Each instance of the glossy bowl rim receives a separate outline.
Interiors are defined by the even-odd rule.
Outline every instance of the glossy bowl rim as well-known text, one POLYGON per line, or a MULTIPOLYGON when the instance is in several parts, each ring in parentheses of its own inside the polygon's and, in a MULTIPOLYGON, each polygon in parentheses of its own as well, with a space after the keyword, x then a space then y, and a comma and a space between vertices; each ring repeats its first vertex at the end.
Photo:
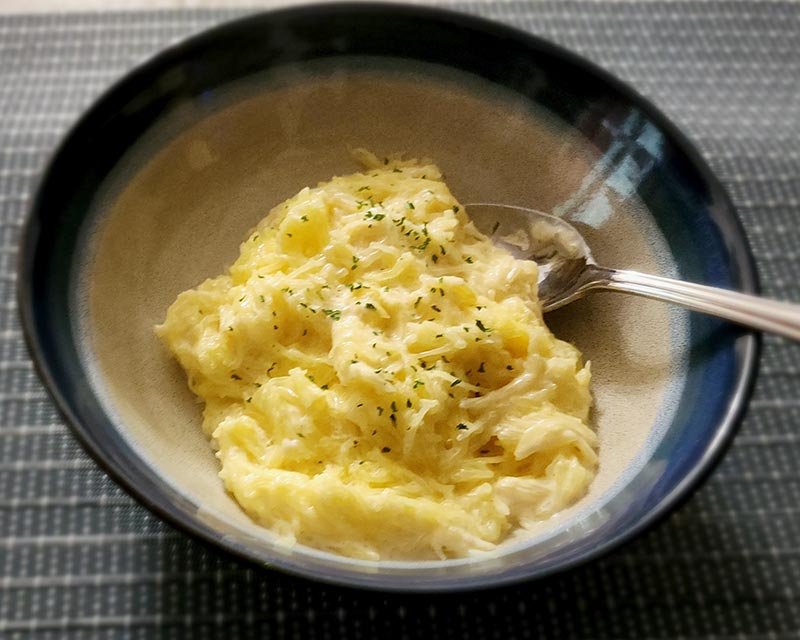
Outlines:
POLYGON ((524 575, 481 575, 455 580, 444 577, 430 584, 415 585, 411 576, 386 576, 380 584, 366 576, 351 572, 338 576, 287 565, 274 557, 267 563, 243 543, 227 539, 198 518, 177 508, 163 505, 114 466, 102 444, 73 412, 52 371, 48 354, 41 341, 34 317, 32 274, 38 247, 37 221, 45 219, 41 204, 42 195, 52 178, 57 161, 68 144, 93 122, 99 108, 136 77, 150 75, 180 52, 194 47, 207 37, 226 38, 226 33, 272 17, 287 17, 302 14, 316 14, 320 17, 336 12, 370 12, 377 17, 387 10, 424 21, 429 19, 450 21, 454 28, 469 27, 481 32, 512 39, 526 46, 545 50, 551 55, 592 75, 642 111, 689 160, 693 169, 711 189, 722 207, 721 218, 713 218, 730 253, 731 274, 739 281, 739 290, 755 294, 760 291, 755 261, 743 225, 730 196, 690 139, 657 107, 625 82, 579 54, 537 35, 497 21, 450 9, 409 5, 392 2, 322 2, 313 4, 253 12, 206 28, 173 42, 141 60, 98 95, 66 132, 50 157, 40 179, 30 188, 34 195, 21 231, 17 267, 17 299, 23 334, 36 371, 60 414, 84 449, 103 471, 141 504, 166 522, 197 539, 256 564, 301 577, 335 585, 391 592, 452 592, 499 586, 541 578, 573 568, 605 555, 654 527, 689 499, 715 468, 733 441, 746 411, 755 383, 762 344, 761 333, 743 331, 733 344, 740 367, 724 414, 698 463, 633 525, 574 558, 537 571, 535 562, 524 575))

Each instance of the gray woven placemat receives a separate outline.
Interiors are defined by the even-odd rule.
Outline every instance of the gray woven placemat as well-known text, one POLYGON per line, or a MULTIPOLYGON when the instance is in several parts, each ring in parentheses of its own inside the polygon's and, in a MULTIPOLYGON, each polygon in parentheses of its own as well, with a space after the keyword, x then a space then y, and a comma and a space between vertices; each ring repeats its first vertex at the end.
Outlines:
MULTIPOLYGON (((0 18, 0 637, 5 638, 281 638, 538 638, 800 638, 800 347, 767 337, 760 379, 748 418, 724 462, 700 492, 662 527, 600 562, 548 580, 483 593, 448 596, 390 596, 338 589, 260 570, 205 547, 168 527, 129 498, 90 461, 60 420, 33 371, 23 343, 15 303, 16 242, 36 178, 57 140, 81 110, 118 75, 168 42, 240 13, 226 12, 153 12, 120 14, 0 18)), ((512 23, 576 49, 631 82, 687 130, 728 187, 746 224, 768 295, 800 300, 800 5, 788 2, 569 1, 458 4, 463 9, 512 23)))

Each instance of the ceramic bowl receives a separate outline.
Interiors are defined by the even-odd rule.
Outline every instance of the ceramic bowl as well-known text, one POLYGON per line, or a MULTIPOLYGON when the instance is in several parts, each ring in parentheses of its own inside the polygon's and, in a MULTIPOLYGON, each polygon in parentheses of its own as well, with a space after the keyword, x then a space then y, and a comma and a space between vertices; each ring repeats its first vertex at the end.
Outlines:
POLYGON ((575 343, 593 363, 594 421, 600 437, 600 469, 589 495, 574 506, 493 552, 460 560, 374 563, 343 558, 300 546, 285 547, 247 517, 223 489, 213 451, 199 429, 201 407, 189 393, 184 376, 152 331, 178 293, 222 272, 237 256, 239 243, 272 206, 309 184, 358 169, 351 150, 362 146, 378 153, 430 158, 440 165, 453 192, 462 202, 491 201, 529 206, 567 217, 585 233, 600 264, 642 270, 749 292, 757 288, 752 257, 730 200, 692 145, 656 108, 615 78, 571 53, 531 35, 473 17, 445 11, 392 5, 328 4, 263 13, 220 26, 167 49, 126 76, 96 102, 66 137, 43 177, 22 240, 19 299, 25 333, 40 374, 77 437, 105 470, 146 506, 186 531, 258 563, 324 581, 390 590, 467 589, 538 577, 590 560, 632 538, 676 507, 708 474, 733 437, 752 387, 759 346, 756 334, 657 302, 601 293, 546 317, 556 334, 575 343))

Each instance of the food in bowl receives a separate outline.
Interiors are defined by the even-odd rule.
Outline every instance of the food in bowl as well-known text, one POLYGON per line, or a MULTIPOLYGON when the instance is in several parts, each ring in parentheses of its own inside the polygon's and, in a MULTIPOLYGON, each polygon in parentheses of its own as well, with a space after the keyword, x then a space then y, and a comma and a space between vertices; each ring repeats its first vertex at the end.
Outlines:
POLYGON ((574 503, 585 494, 597 469, 597 436, 589 425, 591 369, 574 346, 555 337, 544 324, 537 300, 537 264, 515 259, 474 227, 432 163, 384 159, 360 152, 366 170, 305 189, 272 210, 241 245, 240 255, 227 272, 179 295, 156 330, 188 374, 190 388, 205 402, 203 428, 216 447, 225 486, 249 515, 289 543, 296 542, 351 557, 372 560, 447 559, 493 549, 515 531, 529 528, 574 503))

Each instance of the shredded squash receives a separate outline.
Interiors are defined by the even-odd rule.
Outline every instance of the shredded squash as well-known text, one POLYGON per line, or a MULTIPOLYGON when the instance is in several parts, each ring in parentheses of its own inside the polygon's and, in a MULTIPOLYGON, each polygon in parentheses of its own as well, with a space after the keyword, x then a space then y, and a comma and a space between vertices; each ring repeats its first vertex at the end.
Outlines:
POLYGON ((402 160, 382 162, 363 151, 366 171, 307 188, 272 210, 241 245, 241 253, 228 272, 179 295, 156 330, 187 373, 191 390, 205 402, 203 425, 217 452, 225 487, 251 517, 286 541, 366 560, 411 560, 461 557, 493 549, 513 532, 553 515, 584 495, 597 470, 596 435, 588 425, 590 369, 574 346, 555 338, 544 324, 537 300, 537 267, 533 262, 516 260, 475 229, 434 165, 402 160))

